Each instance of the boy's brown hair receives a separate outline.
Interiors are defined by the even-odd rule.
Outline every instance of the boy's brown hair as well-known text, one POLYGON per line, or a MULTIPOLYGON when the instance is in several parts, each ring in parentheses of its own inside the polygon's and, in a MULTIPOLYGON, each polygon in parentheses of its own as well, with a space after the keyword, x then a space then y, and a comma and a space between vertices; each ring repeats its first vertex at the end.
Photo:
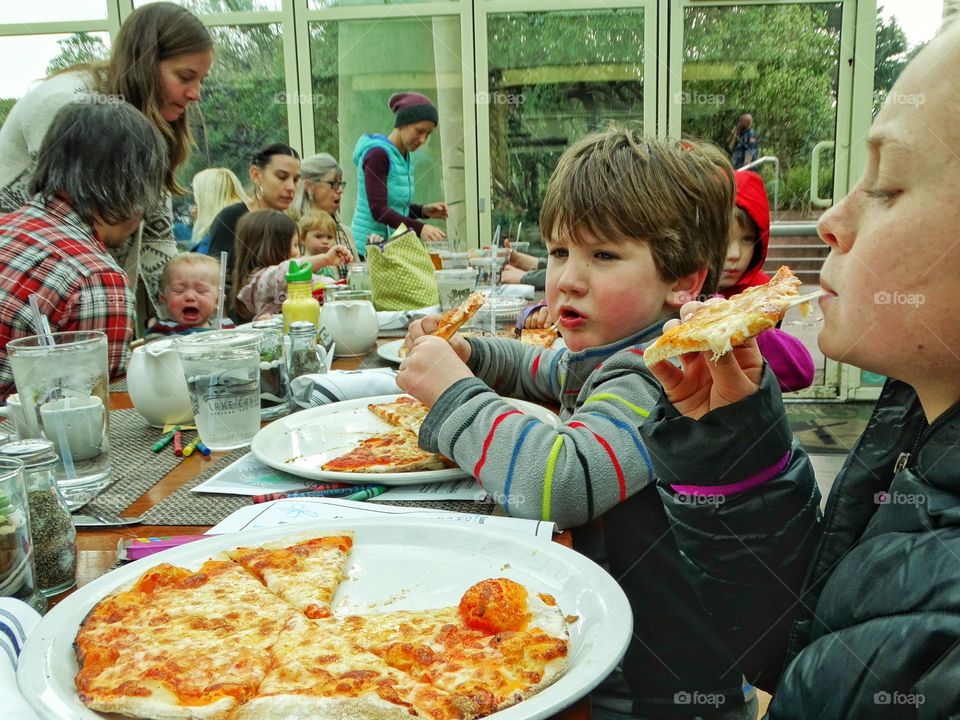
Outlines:
POLYGON ((335 241, 337 237, 337 223, 334 217, 329 213, 320 209, 312 208, 300 218, 297 224, 298 226, 299 238, 302 244, 308 232, 316 230, 327 230, 335 241))
POLYGON ((216 258, 202 254, 193 252, 189 252, 179 254, 169 259, 164 266, 161 276, 159 288, 161 293, 165 292, 168 288, 174 271, 179 267, 184 266, 202 266, 209 269, 214 279, 214 284, 219 284, 220 263, 216 258))
POLYGON ((648 242, 660 275, 664 280, 674 280, 706 267, 710 270, 702 291, 706 294, 715 293, 725 257, 735 190, 733 170, 725 153, 706 142, 666 140, 643 136, 638 130, 614 126, 608 130, 584 137, 565 151, 549 181, 540 216, 540 232, 546 239, 562 232, 572 242, 585 242, 584 233, 608 240, 636 239, 648 242))

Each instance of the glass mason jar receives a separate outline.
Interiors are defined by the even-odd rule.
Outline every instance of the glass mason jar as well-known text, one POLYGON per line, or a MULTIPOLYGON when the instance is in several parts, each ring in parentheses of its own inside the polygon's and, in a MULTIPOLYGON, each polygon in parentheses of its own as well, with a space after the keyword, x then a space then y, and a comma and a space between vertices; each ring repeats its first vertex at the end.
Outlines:
POLYGON ((39 590, 46 598, 71 588, 76 582, 77 560, 77 536, 67 504, 56 482, 56 471, 58 459, 52 442, 41 439, 28 439, 0 445, 0 457, 15 458, 24 463, 24 478, 30 515, 30 525, 33 544, 36 579, 39 590))
POLYGON ((289 335, 290 341, 289 376, 291 381, 303 375, 323 373, 327 372, 326 357, 323 347, 317 344, 316 329, 311 322, 295 322, 290 325, 289 335))
POLYGON ((361 290, 372 291, 372 286, 369 266, 363 263, 350 263, 348 273, 348 288, 351 290, 361 290))
POLYGON ((23 471, 23 463, 15 458, 0 457, 0 596, 16 598, 25 602, 39 612, 46 610, 46 599, 38 590, 36 580, 33 548, 30 525, 29 509, 23 471))
POLYGON ((260 420, 271 420, 287 414, 290 410, 289 380, 283 340, 283 321, 279 316, 270 319, 254 322, 252 328, 261 334, 260 355, 260 420))

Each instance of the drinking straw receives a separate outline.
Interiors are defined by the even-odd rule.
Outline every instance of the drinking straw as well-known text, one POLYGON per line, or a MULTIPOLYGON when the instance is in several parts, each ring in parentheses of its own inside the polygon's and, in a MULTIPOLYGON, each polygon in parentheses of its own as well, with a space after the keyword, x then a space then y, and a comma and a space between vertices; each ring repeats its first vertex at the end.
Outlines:
POLYGON ((46 318, 41 312, 39 308, 38 296, 34 293, 30 293, 28 300, 30 305, 33 318, 33 324, 39 339, 39 345, 46 346, 51 346, 55 344, 46 318))
MULTIPOLYGON (((501 226, 498 224, 495 230, 492 243, 491 262, 491 282, 490 299, 496 296, 498 280, 499 280, 497 259, 501 233, 501 226)), ((490 329, 491 335, 496 336, 497 321, 495 305, 491 304, 489 308, 490 320, 490 329)))
POLYGON ((218 294, 217 319, 216 324, 216 330, 223 330, 223 323, 225 300, 225 291, 228 251, 221 251, 220 256, 220 270, 218 294))
POLYGON ((71 479, 77 477, 71 451, 65 434, 65 430, 61 423, 56 423, 55 428, 56 440, 63 464, 66 477, 71 479))

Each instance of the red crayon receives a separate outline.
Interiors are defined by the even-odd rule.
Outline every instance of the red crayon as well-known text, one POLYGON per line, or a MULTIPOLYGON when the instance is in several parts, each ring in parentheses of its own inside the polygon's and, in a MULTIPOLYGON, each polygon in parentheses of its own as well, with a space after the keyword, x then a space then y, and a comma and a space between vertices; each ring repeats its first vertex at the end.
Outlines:
POLYGON ((182 435, 180 430, 176 430, 173 437, 173 446, 175 455, 179 457, 183 457, 182 435))

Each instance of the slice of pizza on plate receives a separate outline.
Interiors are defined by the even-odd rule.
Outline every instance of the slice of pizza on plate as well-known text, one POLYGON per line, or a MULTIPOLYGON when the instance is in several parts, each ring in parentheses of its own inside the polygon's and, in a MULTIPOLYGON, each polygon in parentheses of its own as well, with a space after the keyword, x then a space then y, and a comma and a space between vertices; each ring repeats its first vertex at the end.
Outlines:
POLYGON ((390 426, 418 431, 429 411, 428 407, 413 397, 404 395, 389 403, 369 404, 367 409, 390 426))
POLYGON ((524 328, 518 331, 519 339, 521 343, 531 345, 538 347, 547 348, 551 347, 559 336, 559 332, 555 324, 545 328, 524 328))
POLYGON ((330 617, 333 597, 343 577, 347 559, 353 544, 353 534, 349 532, 314 537, 293 543, 288 539, 255 547, 240 547, 226 552, 229 557, 264 583, 271 592, 289 603, 310 618, 330 617))
POLYGON ((644 350, 644 361, 649 366, 689 352, 712 351, 714 360, 750 338, 778 324, 790 306, 798 302, 800 281, 786 266, 782 266, 767 284, 752 287, 728 299, 717 299, 703 305, 690 317, 666 331, 644 350))
POLYGON ((374 435, 363 440, 353 449, 323 464, 320 469, 332 472, 363 473, 390 473, 445 469, 448 462, 439 454, 421 449, 418 444, 418 436, 416 431, 404 428, 374 435))

